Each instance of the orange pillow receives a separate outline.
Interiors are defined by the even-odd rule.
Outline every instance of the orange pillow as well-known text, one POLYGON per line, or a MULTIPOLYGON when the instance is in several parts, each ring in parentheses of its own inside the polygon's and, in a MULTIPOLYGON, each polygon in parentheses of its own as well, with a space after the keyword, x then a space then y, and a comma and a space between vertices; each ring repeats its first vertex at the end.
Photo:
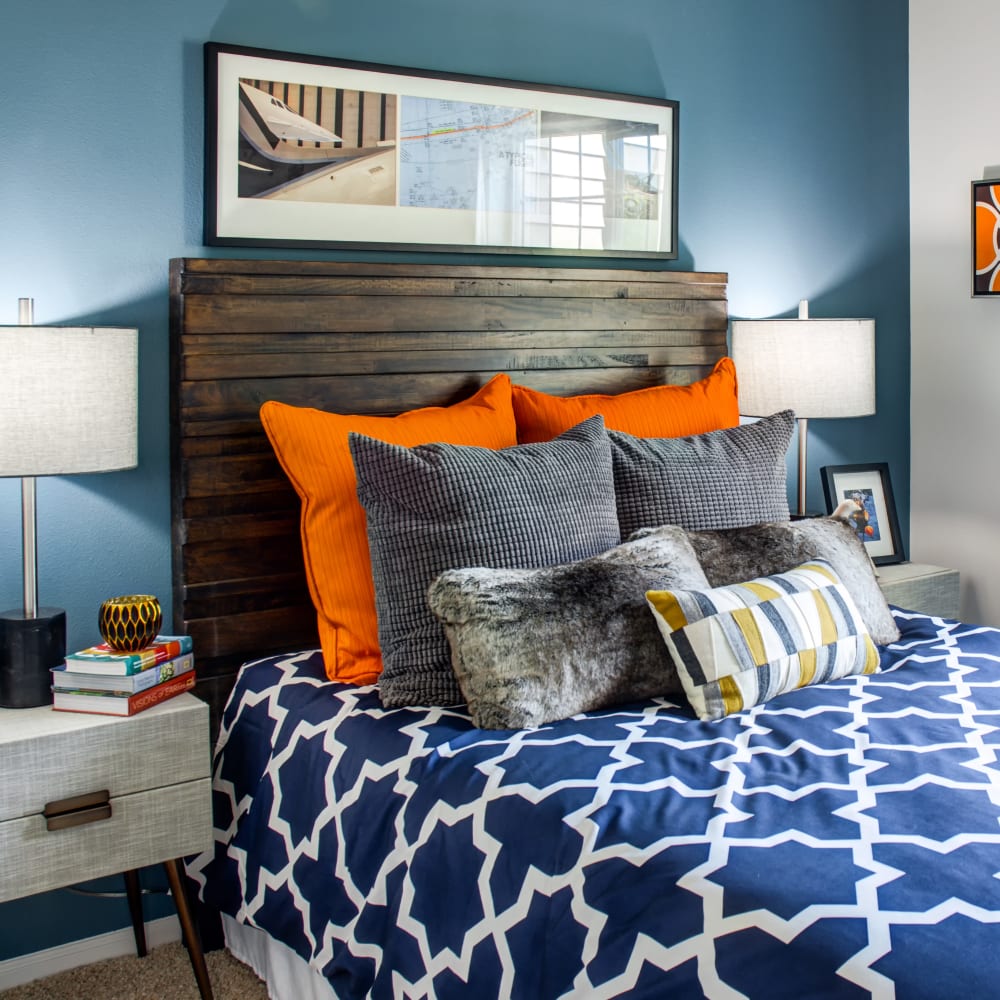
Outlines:
POLYGON ((558 397, 515 384, 513 388, 513 404, 519 442, 525 443, 550 440, 589 417, 598 414, 604 415, 607 429, 621 431, 640 437, 680 437, 736 426, 739 422, 736 369, 732 359, 725 357, 717 362, 711 374, 693 384, 685 386, 663 385, 612 395, 599 394, 558 397))
POLYGON ((269 401, 261 405, 261 421, 283 468, 302 500, 301 533, 306 573, 312 599, 317 610, 320 640, 329 679, 358 684, 375 683, 382 667, 378 643, 374 591, 364 512, 357 496, 356 477, 347 438, 351 431, 407 447, 433 442, 501 448, 517 444, 509 377, 500 373, 468 399, 449 407, 432 407, 410 411, 394 417, 345 415, 269 401))

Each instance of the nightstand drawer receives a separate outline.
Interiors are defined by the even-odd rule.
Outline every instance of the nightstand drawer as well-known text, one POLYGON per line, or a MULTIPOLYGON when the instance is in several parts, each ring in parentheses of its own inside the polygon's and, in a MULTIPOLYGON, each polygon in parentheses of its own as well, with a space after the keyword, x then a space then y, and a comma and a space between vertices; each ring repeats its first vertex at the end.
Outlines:
POLYGON ((4 779, 0 785, 0 822, 39 815, 47 803, 105 789, 114 798, 209 777, 208 706, 191 695, 181 695, 128 719, 88 714, 59 712, 46 708, 3 711, 0 721, 0 770, 4 779))
POLYGON ((0 902, 64 886, 71 883, 159 863, 205 850, 211 845, 210 779, 206 778, 111 799, 111 817, 83 825, 50 832, 41 814, 0 822, 0 902))
POLYGON ((960 589, 960 574, 954 570, 928 564, 906 562, 877 567, 880 587, 889 603, 906 610, 952 619, 959 617, 960 589))

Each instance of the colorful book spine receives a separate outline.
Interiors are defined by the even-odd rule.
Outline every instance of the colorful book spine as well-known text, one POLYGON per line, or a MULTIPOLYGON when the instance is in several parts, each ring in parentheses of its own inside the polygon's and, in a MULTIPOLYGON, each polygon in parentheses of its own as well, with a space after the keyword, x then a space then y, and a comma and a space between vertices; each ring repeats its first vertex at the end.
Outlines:
POLYGON ((127 696, 150 688, 173 677, 192 670, 194 666, 194 653, 184 653, 179 656, 132 675, 122 676, 118 675, 85 673, 68 670, 64 665, 51 670, 53 691, 69 691, 82 692, 93 691, 127 696))
POLYGON ((111 675, 130 676, 193 650, 193 644, 190 636, 161 636, 157 637, 153 644, 141 651, 132 653, 117 653, 106 644, 100 644, 71 654, 66 657, 65 663, 67 671, 111 675))
POLYGON ((119 716, 131 716, 193 688, 195 684, 195 673, 191 670, 148 689, 132 695, 120 697, 104 692, 79 692, 53 691, 53 710, 66 711, 119 716))

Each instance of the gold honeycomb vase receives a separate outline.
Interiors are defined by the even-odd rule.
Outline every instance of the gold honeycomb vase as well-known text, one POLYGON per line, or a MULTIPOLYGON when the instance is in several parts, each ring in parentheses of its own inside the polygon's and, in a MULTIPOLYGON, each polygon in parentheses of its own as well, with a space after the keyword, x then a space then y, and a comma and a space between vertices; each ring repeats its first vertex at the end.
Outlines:
POLYGON ((162 624, 162 610, 158 599, 152 595, 126 595, 107 599, 100 606, 98 627, 103 640, 115 650, 122 652, 137 652, 149 646, 158 634, 162 624))

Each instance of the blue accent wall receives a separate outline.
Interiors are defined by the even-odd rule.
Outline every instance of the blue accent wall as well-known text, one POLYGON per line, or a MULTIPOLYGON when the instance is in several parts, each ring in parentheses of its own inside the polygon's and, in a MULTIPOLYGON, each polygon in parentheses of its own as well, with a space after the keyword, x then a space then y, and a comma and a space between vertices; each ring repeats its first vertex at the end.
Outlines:
MULTIPOLYGON (((909 333, 907 0, 700 0, 380 0, 174 0, 165 4, 126 0, 37 0, 5 9, 0 45, 0 324, 16 324, 18 297, 35 298, 35 322, 134 325, 140 329, 140 466, 132 472, 41 480, 37 486, 40 603, 67 609, 71 647, 95 640, 97 606, 106 595, 139 591, 159 594, 169 615, 170 579, 167 259, 223 254, 201 246, 203 143, 202 46, 208 40, 375 62, 676 99, 680 108, 679 268, 728 271, 733 317, 794 316, 799 298, 809 298, 812 315, 876 318, 878 414, 872 418, 811 423, 809 507, 823 507, 819 465, 889 461, 904 538, 909 526, 909 333)), ((58 893, 0 906, 0 960, 128 924, 125 906, 58 893)), ((21 597, 18 481, 0 479, 0 608, 18 607, 21 597)), ((300 256, 360 259, 375 253, 242 252, 248 256, 300 256)))

